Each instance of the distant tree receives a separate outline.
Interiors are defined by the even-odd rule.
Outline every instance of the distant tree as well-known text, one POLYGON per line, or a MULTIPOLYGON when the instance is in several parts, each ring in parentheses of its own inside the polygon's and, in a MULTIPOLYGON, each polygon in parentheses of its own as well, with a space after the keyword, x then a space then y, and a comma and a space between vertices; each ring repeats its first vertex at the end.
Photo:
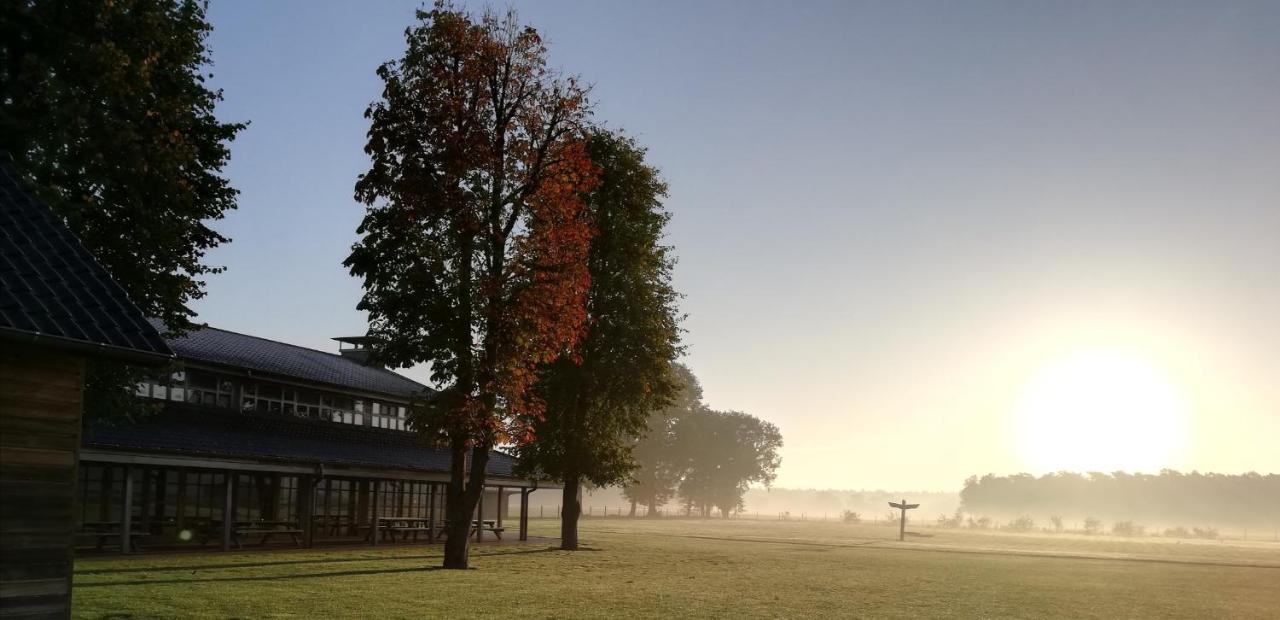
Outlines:
POLYGON ((596 185, 596 171, 587 154, 582 132, 587 116, 586 95, 573 78, 561 78, 546 68, 546 49, 536 30, 520 24, 513 10, 501 16, 487 12, 478 18, 449 4, 437 3, 432 11, 418 11, 418 22, 405 32, 407 49, 402 58, 380 66, 384 94, 366 112, 370 125, 366 150, 373 163, 356 184, 355 197, 368 206, 358 240, 345 264, 363 281, 364 295, 358 307, 369 312, 370 332, 381 341, 379 360, 396 366, 430 362, 433 381, 440 389, 433 399, 413 406, 412 423, 419 432, 446 443, 452 458, 445 513, 449 520, 444 567, 467 568, 471 517, 483 490, 490 451, 501 444, 528 444, 544 406, 533 389, 537 366, 555 361, 577 344, 586 324, 587 260, 592 231, 581 197, 596 185))
POLYGON ((703 516, 709 516, 712 509, 718 509, 725 518, 743 507, 743 495, 752 483, 771 484, 781 460, 777 453, 782 444, 782 437, 776 426, 742 412, 705 410, 686 417, 676 429, 680 451, 688 457, 688 469, 679 486, 679 493, 690 505, 700 508, 703 516))
POLYGON ((1123 472, 1053 473, 1037 477, 1028 474, 970 477, 961 492, 962 505, 966 511, 1005 516, 1023 514, 1090 515, 1111 520, 1141 519, 1164 524, 1183 522, 1206 522, 1245 526, 1253 524, 1264 526, 1280 518, 1280 474, 1259 474, 1254 472, 1232 475, 1193 472, 1188 474, 1166 469, 1154 475, 1123 472), (1218 508, 1225 503, 1231 504, 1234 510, 1226 514, 1218 508))
POLYGON ((683 446, 677 439, 676 430, 681 420, 702 411, 702 389, 693 373, 683 364, 672 364, 672 372, 679 387, 670 405, 649 415, 646 435, 637 439, 632 449, 632 456, 637 465, 631 476, 630 481, 623 486, 622 493, 635 507, 636 503, 647 505, 647 516, 658 517, 658 508, 676 496, 677 487, 687 467, 688 455, 680 453, 683 446))
POLYGON ((847 523, 852 523, 856 524, 861 522, 861 515, 857 512, 845 510, 842 515, 842 520, 847 523))
POLYGON ((1064 525, 1062 516, 1058 515, 1054 515, 1050 517, 1054 533, 1055 532, 1062 532, 1064 525))
POLYGON ((536 392, 546 404, 545 416, 533 423, 536 440, 515 447, 523 469, 529 473, 539 471, 563 482, 561 549, 578 549, 578 496, 583 480, 597 486, 626 482, 637 465, 632 457, 636 439, 645 435, 650 417, 670 403, 679 386, 672 370, 673 358, 679 353, 676 294, 670 282, 673 263, 669 249, 661 242, 668 216, 660 201, 666 189, 655 170, 644 162, 644 151, 629 138, 597 129, 588 140, 589 157, 600 170, 600 184, 586 196, 587 211, 596 227, 588 259, 591 285, 586 298, 588 333, 572 350, 542 369, 536 392))
MULTIPOLYGON (((68 226, 146 314, 161 319, 169 332, 176 334, 189 330, 194 313, 188 305, 205 294, 203 277, 222 270, 204 263, 205 252, 229 240, 210 226, 236 206, 237 192, 221 174, 230 157, 229 143, 246 124, 219 122, 213 112, 222 92, 206 87, 210 56, 205 42, 210 32, 205 2, 190 0, 10 0, 0 4, 0 152, 8 152, 39 195, 68 226)), ((142 411, 132 392, 142 371, 117 364, 93 361, 86 376, 86 420, 136 414, 142 411)))

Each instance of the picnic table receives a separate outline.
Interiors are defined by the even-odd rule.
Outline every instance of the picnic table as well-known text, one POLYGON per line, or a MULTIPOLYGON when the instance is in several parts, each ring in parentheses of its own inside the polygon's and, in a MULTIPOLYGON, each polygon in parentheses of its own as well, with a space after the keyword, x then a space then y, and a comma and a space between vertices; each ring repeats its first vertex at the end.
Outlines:
POLYGON ((134 551, 142 550, 138 540, 148 537, 149 533, 144 531, 130 530, 127 543, 123 540, 124 535, 121 529, 123 524, 119 521, 100 521, 96 522, 83 522, 81 531, 75 532, 74 536, 78 539, 95 541, 95 550, 101 550, 110 539, 119 539, 122 552, 126 547, 134 551))
MULTIPOLYGON (((468 535, 474 535, 479 528, 492 532, 500 541, 502 538, 502 533, 506 529, 497 524, 496 520, 489 520, 472 520, 468 535)), ((438 537, 447 534, 447 530, 449 522, 446 518, 439 526, 436 536, 438 537)))
MULTIPOLYGON (((231 532, 231 541, 237 549, 242 547, 241 537, 248 536, 262 536, 260 544, 266 544, 270 538, 276 535, 288 535, 296 546, 301 546, 300 536, 303 532, 297 525, 296 521, 282 520, 251 520, 233 522, 231 532)), ((222 529, 224 523, 220 520, 211 520, 203 535, 202 546, 218 536, 222 529)))
MULTIPOLYGON (((398 533, 401 537, 401 541, 406 541, 411 534, 415 542, 420 533, 431 533, 430 519, 423 517, 378 517, 376 521, 377 531, 381 532, 381 536, 384 541, 389 537, 393 543, 398 533)), ((374 535, 372 528, 366 536, 366 541, 371 540, 374 535)))

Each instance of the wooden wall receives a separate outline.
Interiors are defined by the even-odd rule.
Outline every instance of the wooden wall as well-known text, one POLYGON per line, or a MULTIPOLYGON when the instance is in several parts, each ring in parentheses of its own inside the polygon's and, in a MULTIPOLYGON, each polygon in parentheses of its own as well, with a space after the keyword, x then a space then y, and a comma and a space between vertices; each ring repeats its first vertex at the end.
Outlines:
POLYGON ((79 357, 0 340, 0 617, 67 618, 70 613, 72 558, 71 553, 77 465, 82 412, 83 362, 79 357))

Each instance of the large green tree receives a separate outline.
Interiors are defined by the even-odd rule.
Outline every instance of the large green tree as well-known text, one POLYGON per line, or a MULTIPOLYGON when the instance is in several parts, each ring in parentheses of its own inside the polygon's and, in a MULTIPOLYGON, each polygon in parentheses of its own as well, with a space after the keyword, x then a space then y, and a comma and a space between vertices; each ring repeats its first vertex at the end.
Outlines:
MULTIPOLYGON (((221 270, 204 262, 205 252, 229 240, 210 226, 236 205, 237 192, 221 173, 230 156, 229 143, 245 124, 220 122, 213 113, 222 93, 207 86, 209 58, 206 40, 211 28, 205 17, 206 3, 193 0, 7 0, 0 4, 0 150, 7 151, 43 200, 59 215, 144 312, 161 320, 175 334, 190 328, 190 302, 204 296, 203 277, 221 270)), ((90 418, 129 409, 134 372, 121 366, 99 364, 89 371, 87 401, 90 418)))
POLYGON ((688 458, 679 452, 682 446, 678 439, 677 428, 686 417, 699 414, 703 408, 701 385, 686 365, 676 363, 671 366, 679 388, 671 402, 667 406, 650 414, 646 433, 635 440, 631 453, 637 467, 622 488, 622 494, 631 502, 631 515, 635 515, 637 503, 647 506, 646 517, 658 517, 658 509, 674 497, 688 463, 688 458))
POLYGON ((586 324, 587 254, 593 232, 581 199, 595 184, 596 171, 587 155, 583 133, 588 114, 585 93, 572 78, 562 78, 546 68, 546 49, 536 30, 521 25, 513 12, 477 16, 440 2, 406 31, 407 50, 400 59, 379 67, 384 96, 365 113, 370 120, 366 151, 373 162, 356 186, 356 198, 368 206, 358 240, 345 264, 364 281, 365 292, 359 307, 369 313, 371 333, 381 340, 380 360, 397 366, 428 362, 439 393, 412 411, 416 430, 447 445, 452 458, 445 513, 449 522, 444 567, 467 568, 472 517, 484 485, 491 450, 500 445, 528 443, 544 406, 532 388, 539 365, 554 361, 575 346, 586 324))
POLYGON ((517 448, 522 467, 563 481, 561 549, 578 549, 579 491, 584 482, 599 486, 625 482, 636 465, 631 453, 635 438, 644 434, 651 415, 669 403, 677 388, 670 364, 679 351, 677 295, 670 282, 674 259, 662 240, 669 214, 660 202, 666 190, 655 169, 645 163, 643 150, 630 138, 597 129, 588 140, 588 154, 601 172, 599 185, 586 196, 587 212, 596 228, 588 259, 591 282, 587 297, 587 335, 574 349, 542 369, 537 389, 546 405, 545 416, 534 424, 535 440, 517 448))
POLYGON ((686 473, 679 486, 679 494, 690 508, 700 508, 703 516, 709 516, 713 509, 719 509, 725 518, 743 507, 743 496, 751 484, 771 484, 781 461, 778 452, 782 445, 782 437, 776 425, 742 412, 703 410, 698 414, 685 416, 676 427, 678 452, 687 458, 686 473))

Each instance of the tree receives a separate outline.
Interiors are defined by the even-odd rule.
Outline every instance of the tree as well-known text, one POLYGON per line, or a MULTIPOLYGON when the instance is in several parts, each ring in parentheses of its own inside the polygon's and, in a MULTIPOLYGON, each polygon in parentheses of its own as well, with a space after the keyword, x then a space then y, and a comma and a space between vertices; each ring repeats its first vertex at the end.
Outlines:
MULTIPOLYGON (((171 334, 189 330, 194 313, 188 305, 205 294, 203 277, 222 270, 204 263, 205 252, 229 240, 209 226, 236 206, 237 192, 221 174, 230 157, 229 143, 246 124, 219 122, 213 112, 223 93, 206 86, 208 64, 206 3, 193 0, 10 0, 0 7, 0 151, 8 151, 37 193, 70 228, 146 315, 160 318, 171 334)), ((140 372, 120 365, 95 362, 87 372, 87 419, 136 410, 132 391, 140 372)))
POLYGON ((368 107, 370 169, 357 181, 355 196, 368 207, 357 233, 362 235, 345 264, 365 282, 360 308, 369 312, 370 333, 380 340, 379 360, 395 366, 429 362, 438 393, 412 407, 412 424, 420 432, 447 445, 452 460, 445 508, 449 524, 444 567, 467 568, 470 524, 484 485, 490 451, 501 444, 527 444, 544 407, 532 389, 537 368, 571 351, 582 334, 586 321, 587 257, 593 229, 585 216, 582 196, 594 187, 596 174, 580 134, 587 116, 586 95, 573 78, 562 78, 546 68, 546 49, 535 29, 520 25, 513 10, 502 16, 487 12, 478 18, 440 2, 431 11, 418 11, 418 22, 407 31, 404 56, 377 69, 384 85, 382 99, 368 107))
POLYGON ((679 492, 689 505, 701 508, 703 516, 709 516, 712 509, 719 509, 725 518, 743 507, 743 495, 752 483, 771 484, 781 460, 776 451, 782 446, 782 437, 776 426, 743 412, 704 410, 701 415, 688 416, 677 429, 679 440, 685 447, 681 451, 689 457, 687 472, 679 487, 679 492))
POLYGON ((678 352, 677 295, 670 282, 673 259, 661 241, 668 216, 660 201, 666 190, 656 170, 644 163, 644 151, 631 139, 597 129, 586 144, 592 162, 600 171, 600 183, 585 199, 587 211, 596 228, 588 259, 591 284, 586 298, 588 333, 573 350, 542 369, 536 390, 546 406, 544 417, 534 423, 535 440, 516 447, 523 471, 551 476, 563 482, 561 549, 578 549, 579 492, 583 481, 599 486, 622 483, 636 466, 632 457, 633 438, 644 434, 649 415, 669 403, 678 386, 670 366, 678 352))
POLYGON ((630 481, 623 486, 622 493, 632 504, 632 515, 637 503, 646 504, 648 517, 658 516, 658 508, 674 497, 688 460, 678 452, 676 429, 682 419, 702 409, 702 389, 693 373, 683 364, 672 364, 672 371, 680 387, 668 407, 650 413, 646 426, 648 430, 645 435, 636 439, 631 453, 637 466, 633 472, 630 481))

